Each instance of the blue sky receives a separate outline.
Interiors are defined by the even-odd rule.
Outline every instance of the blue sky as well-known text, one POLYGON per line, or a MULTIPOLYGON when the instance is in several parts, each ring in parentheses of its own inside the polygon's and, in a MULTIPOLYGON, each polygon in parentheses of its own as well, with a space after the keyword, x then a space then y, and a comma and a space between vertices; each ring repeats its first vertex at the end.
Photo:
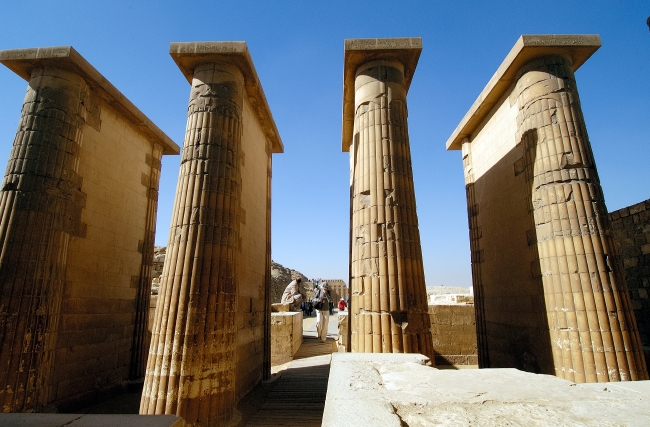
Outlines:
MULTIPOLYGON (((0 49, 71 45, 179 145, 182 145, 190 87, 168 54, 170 42, 246 40, 286 150, 273 158, 272 259, 312 277, 348 279, 349 181, 349 159, 341 150, 343 43, 344 38, 393 37, 423 37, 423 51, 408 95, 409 126, 418 212, 427 285, 471 286, 471 278, 465 195, 460 152, 445 152, 445 142, 521 34, 600 34, 603 46, 576 74, 584 113, 609 211, 650 198, 650 33, 645 22, 650 13, 649 1, 511 1, 489 2, 437 1, 192 1, 30 1, 4 0, 0 8, 0 49)), ((0 164, 5 166, 14 137, 27 82, 0 65, 0 164)), ((166 245, 179 165, 178 155, 164 158, 160 190, 156 245, 166 245)))

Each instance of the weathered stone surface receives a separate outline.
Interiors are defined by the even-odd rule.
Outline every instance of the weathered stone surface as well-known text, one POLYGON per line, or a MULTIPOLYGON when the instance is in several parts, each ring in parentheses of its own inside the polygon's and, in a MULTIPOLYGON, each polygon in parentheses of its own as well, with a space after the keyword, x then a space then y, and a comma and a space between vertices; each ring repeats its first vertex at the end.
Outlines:
MULTIPOLYGON (((612 236, 614 237, 619 255, 624 265, 625 276, 635 317, 641 340, 643 346, 650 346, 650 299, 648 293, 650 289, 650 199, 608 214, 612 224, 612 236)), ((646 358, 646 366, 649 361, 646 358)))
POLYGON ((272 312, 289 312, 291 307, 291 305, 287 303, 273 303, 272 305, 271 303, 271 308, 272 312))
POLYGON ((298 271, 285 267, 278 263, 272 261, 271 268, 272 285, 270 298, 272 303, 278 303, 282 300, 282 295, 288 284, 292 281, 298 278, 302 278, 302 291, 307 297, 307 299, 311 299, 313 291, 311 283, 307 277, 298 271))
POLYGON ((337 318, 338 320, 338 335, 336 343, 339 352, 346 352, 349 346, 348 341, 348 332, 349 318, 348 313, 339 311, 337 318))
POLYGON ((49 404, 68 410, 119 390, 124 382, 142 375, 142 348, 147 345, 146 327, 160 162, 163 154, 178 153, 178 147, 71 47, 0 51, 0 61, 29 82, 19 126, 2 187, 2 261, 0 268, 1 307, 0 336, 6 337, 0 344, 0 399, 3 411, 39 411, 49 404))
POLYGON ((302 343, 303 333, 302 312, 286 312, 282 313, 271 313, 271 365, 273 366, 285 363, 291 361, 302 343))
POLYGON ((237 272, 241 202, 241 146, 244 86, 243 76, 237 68, 229 64, 208 63, 198 66, 194 71, 188 111, 188 120, 169 246, 170 262, 165 263, 159 300, 152 335, 152 342, 141 406, 141 414, 175 413, 186 419, 191 426, 224 423, 231 419, 235 398, 235 361, 237 290, 237 272), (183 254, 198 251, 198 258, 185 258, 183 254), (205 399, 215 402, 213 406, 199 404, 205 399), (200 199, 194 196, 197 191, 204 195, 200 199))
POLYGON ((601 41, 599 35, 522 35, 515 44, 483 90, 447 141, 446 146, 448 150, 461 150, 465 138, 471 137, 473 132, 487 116, 492 114, 493 109, 497 106, 505 92, 509 92, 519 69, 526 63, 531 60, 550 53, 563 55, 570 59, 574 72, 601 47, 601 41))
POLYGON ((435 354, 435 366, 449 365, 456 366, 473 366, 478 367, 478 360, 476 340, 476 329, 473 296, 468 294, 451 294, 447 295, 432 295, 434 302, 428 306, 431 324, 431 333, 433 341, 433 347, 435 354))
POLYGON ((500 426, 504 424, 534 426, 565 425, 579 426, 608 425, 645 426, 650 415, 650 381, 586 384, 577 384, 554 376, 533 374, 511 369, 498 369, 440 370, 424 365, 421 356, 408 354, 365 354, 333 353, 322 425, 326 427, 340 427, 366 425, 425 427, 434 425, 449 426, 465 425, 500 426))
POLYGON ((461 149, 466 183, 473 280, 477 310, 476 314, 479 363, 482 367, 515 367, 528 371, 552 374, 577 382, 599 382, 646 379, 647 372, 622 270, 616 254, 597 172, 585 126, 573 72, 601 45, 598 36, 522 36, 449 140, 448 148, 461 149))
POLYGON ((170 48, 171 56, 191 83, 188 119, 169 243, 166 252, 153 328, 151 345, 140 410, 144 414, 178 414, 193 426, 219 425, 235 420, 235 401, 262 380, 270 377, 271 351, 271 311, 270 206, 271 153, 282 151, 282 145, 246 46, 244 42, 210 43, 173 43, 170 48))
POLYGON ((349 295, 349 289, 344 281, 339 279, 323 279, 324 282, 327 282, 330 288, 333 300, 336 306, 338 301, 342 298, 345 300, 349 295))
POLYGON ((351 252, 350 346, 353 352, 420 352, 433 358, 425 284, 412 173, 407 121, 406 93, 421 50, 421 39, 366 40, 346 41, 344 76, 343 151, 350 151, 350 168, 352 193, 351 252), (353 133, 345 124, 354 119, 353 133))

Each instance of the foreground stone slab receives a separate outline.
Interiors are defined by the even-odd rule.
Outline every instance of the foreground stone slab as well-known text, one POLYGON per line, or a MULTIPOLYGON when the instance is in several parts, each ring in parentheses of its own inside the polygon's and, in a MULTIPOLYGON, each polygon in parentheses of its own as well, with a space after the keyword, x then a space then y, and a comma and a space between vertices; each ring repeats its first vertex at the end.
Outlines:
POLYGON ((599 425, 620 425, 645 426, 650 416, 650 381, 642 381, 576 385, 572 382, 548 375, 531 374, 514 369, 440 370, 425 365, 427 359, 417 354, 365 354, 333 353, 323 423, 325 427, 339 427, 365 425, 395 426, 470 425, 492 426, 513 425, 541 426, 556 425, 588 426, 599 425))
POLYGON ((4 427, 117 427, 185 427, 186 423, 182 418, 171 415, 155 415, 151 416, 147 415, 103 414, 0 414, 0 425, 4 427))
POLYGON ((472 272, 475 299, 479 366, 484 367, 514 367, 531 372, 552 374, 579 383, 649 379, 621 263, 617 253, 581 106, 574 72, 601 46, 598 35, 523 35, 516 43, 447 142, 447 149, 462 149, 470 233, 472 272))
POLYGON ((396 38, 392 39, 350 39, 345 41, 342 150, 350 152, 351 217, 350 266, 351 277, 350 322, 350 349, 354 352, 395 353, 422 353, 434 358, 427 309, 427 298, 416 208, 408 130, 406 97, 422 48, 422 38, 396 38))

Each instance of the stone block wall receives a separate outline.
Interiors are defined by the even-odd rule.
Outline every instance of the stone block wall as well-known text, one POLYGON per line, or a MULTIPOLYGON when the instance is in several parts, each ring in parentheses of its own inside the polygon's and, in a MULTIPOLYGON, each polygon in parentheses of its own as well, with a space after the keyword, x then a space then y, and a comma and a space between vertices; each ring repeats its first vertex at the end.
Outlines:
MULTIPOLYGON (((431 322, 431 331, 435 356, 435 366, 456 365, 478 365, 475 316, 473 303, 450 304, 441 304, 429 305, 429 314, 431 322)), ((467 298, 467 294, 462 297, 467 298)))
POLYGON ((302 325, 302 312, 275 312, 271 314, 271 365, 276 366, 291 361, 302 343, 303 330, 302 325))
POLYGON ((132 125, 113 110, 104 106, 101 110, 101 130, 86 129, 80 155, 79 174, 83 179, 82 190, 87 196, 86 205, 82 213, 82 222, 86 224, 86 234, 83 238, 75 237, 71 239, 68 252, 68 265, 61 311, 61 323, 57 345, 55 374, 56 390, 55 401, 73 400, 85 396, 92 399, 97 390, 118 386, 130 377, 130 373, 143 252, 150 258, 154 231, 147 219, 151 188, 157 193, 162 147, 153 146, 132 125))
POLYGON ((124 387, 127 381, 142 378, 148 337, 146 328, 161 159, 163 154, 178 154, 179 148, 70 46, 0 52, 0 61, 29 82, 16 137, 2 187, 3 213, 1 244, 0 283, 4 321, 0 322, 0 336, 5 337, 0 345, 0 393, 4 412, 35 412, 54 409, 69 411, 107 396, 124 387))
POLYGON ((332 295, 332 299, 336 305, 341 298, 346 299, 349 294, 349 290, 347 286, 343 280, 335 279, 327 280, 329 279, 324 279, 328 284, 330 288, 332 295))
POLYGON ((650 299, 648 294, 650 290, 650 199, 613 212, 609 214, 612 226, 612 233, 616 241, 618 251, 624 266, 626 280, 642 344, 650 347, 650 299))
POLYGON ((603 195, 582 112, 574 72, 602 45, 598 35, 522 35, 513 47, 447 142, 447 148, 461 150, 465 177, 476 315, 479 362, 480 367, 513 367, 531 372, 552 374, 577 383, 640 380, 647 379, 648 375, 623 273, 618 262, 603 195))
POLYGON ((238 289, 236 317, 237 338, 236 347, 236 396, 241 397, 262 379, 264 358, 264 320, 266 315, 265 306, 267 275, 270 280, 270 205, 269 199, 271 150, 260 122, 248 98, 244 96, 243 119, 243 133, 241 141, 242 157, 241 171, 242 175, 240 229, 240 255, 237 276, 238 289))
POLYGON ((531 185, 518 167, 523 151, 516 138, 518 104, 508 98, 515 85, 511 85, 494 105, 490 114, 476 130, 471 143, 464 145, 462 154, 467 182, 466 186, 473 283, 477 313, 482 317, 479 327, 478 346, 484 360, 484 367, 513 367, 533 372, 554 373, 548 333, 543 285, 539 271, 539 260, 531 208, 531 185))
POLYGON ((348 326, 349 322, 348 317, 349 312, 339 312, 338 317, 338 335, 336 343, 338 352, 346 352, 349 346, 348 339, 348 326))

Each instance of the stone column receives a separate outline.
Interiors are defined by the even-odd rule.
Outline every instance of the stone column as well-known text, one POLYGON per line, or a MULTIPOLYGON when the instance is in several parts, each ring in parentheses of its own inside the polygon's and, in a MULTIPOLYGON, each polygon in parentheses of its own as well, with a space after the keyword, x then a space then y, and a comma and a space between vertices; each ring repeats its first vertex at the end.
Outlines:
POLYGON ((194 68, 188 113, 188 120, 166 260, 162 274, 160 294, 153 327, 152 340, 140 410, 141 414, 178 414, 192 426, 210 426, 223 424, 231 418, 235 404, 235 326, 236 289, 235 276, 237 260, 240 218, 242 109, 244 84, 243 75, 237 67, 223 63, 205 63, 194 68))
POLYGON ((363 63, 356 68, 354 103, 354 136, 351 147, 352 203, 351 281, 352 299, 351 348, 353 352, 390 352, 421 353, 433 359, 432 339, 429 328, 429 318, 415 199, 407 125, 406 91, 403 64, 397 60, 379 59, 363 63))
POLYGON ((271 249, 271 237, 272 227, 271 220, 272 170, 272 156, 273 148, 271 143, 267 141, 266 148, 266 152, 268 157, 267 162, 266 208, 267 212, 266 221, 266 243, 267 247, 266 252, 265 278, 264 293, 264 339, 263 343, 264 349, 262 380, 267 381, 271 379, 271 306, 271 297, 272 277, 271 272, 272 268, 271 249))
POLYGON ((148 176, 144 177, 143 182, 147 188, 147 202, 145 222, 145 232, 143 238, 139 243, 138 248, 142 255, 140 274, 132 277, 133 284, 138 290, 136 303, 135 324, 132 348, 130 374, 131 380, 142 379, 145 374, 147 357, 150 344, 148 329, 148 323, 150 306, 154 248, 156 227, 158 192, 158 188, 162 164, 163 147, 159 144, 152 143, 151 154, 146 155, 145 162, 150 168, 148 176))
POLYGON ((28 412, 39 411, 52 400, 54 391, 52 376, 56 338, 59 324, 69 237, 84 235, 85 229, 81 221, 81 211, 85 203, 85 196, 81 191, 81 178, 77 175, 85 112, 84 103, 88 96, 88 86, 80 76, 57 68, 38 68, 33 70, 23 105, 21 117, 0 193, 0 387, 0 401, 2 412, 28 412))
POLYGON ((525 153, 527 179, 530 186, 536 238, 556 375, 575 382, 599 382, 644 379, 648 377, 625 282, 610 232, 610 224, 583 118, 571 63, 565 56, 543 56, 521 67, 516 78, 515 94, 519 107, 517 140, 522 142, 525 153))

